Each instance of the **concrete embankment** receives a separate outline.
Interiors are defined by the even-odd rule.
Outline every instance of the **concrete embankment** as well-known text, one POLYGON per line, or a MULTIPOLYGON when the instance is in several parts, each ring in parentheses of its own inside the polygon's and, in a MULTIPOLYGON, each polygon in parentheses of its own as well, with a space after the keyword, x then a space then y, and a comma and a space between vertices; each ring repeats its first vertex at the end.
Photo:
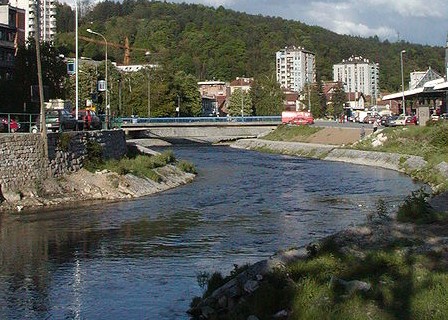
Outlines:
POLYGON ((379 167, 404 172, 408 170, 422 169, 428 164, 422 157, 390 153, 346 149, 333 145, 317 144, 294 142, 271 141, 260 139, 245 139, 234 142, 231 147, 244 149, 276 152, 284 154, 321 159, 324 160, 345 162, 355 164, 379 167))

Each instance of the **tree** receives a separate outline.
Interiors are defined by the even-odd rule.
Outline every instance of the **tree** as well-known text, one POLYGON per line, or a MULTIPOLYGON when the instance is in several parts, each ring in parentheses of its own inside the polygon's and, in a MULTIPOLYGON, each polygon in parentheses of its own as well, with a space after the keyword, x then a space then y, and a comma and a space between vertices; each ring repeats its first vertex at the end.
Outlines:
POLYGON ((71 7, 65 3, 63 4, 56 2, 56 28, 58 32, 58 33, 73 32, 74 32, 75 26, 75 13, 71 7))
POLYGON ((311 112, 315 118, 320 118, 324 116, 326 111, 326 104, 325 97, 323 93, 322 83, 320 82, 314 84, 306 84, 302 92, 302 97, 305 98, 301 101, 303 105, 306 105, 311 112))
POLYGON ((280 115, 283 110, 284 95, 281 89, 279 84, 276 80, 275 75, 267 76, 269 75, 265 75, 255 79, 251 88, 250 95, 252 100, 253 106, 254 114, 260 116, 276 115, 280 115))
POLYGON ((342 83, 338 83, 333 92, 330 103, 331 103, 332 107, 332 113, 328 115, 330 115, 336 118, 340 117, 343 114, 345 105, 347 98, 347 96, 344 90, 342 83))
POLYGON ((252 101, 251 96, 249 92, 244 92, 241 88, 237 88, 230 97, 229 102, 227 108, 229 116, 252 116, 252 101))
POLYGON ((177 98, 177 102, 176 104, 179 109, 179 115, 184 116, 200 116, 202 111, 200 94, 197 88, 197 80, 193 75, 188 75, 182 71, 178 71, 175 75, 173 81, 173 93, 177 98))
MULTIPOLYGON (((34 39, 30 39, 28 46, 20 46, 15 61, 15 69, 12 83, 10 91, 13 98, 13 105, 20 108, 25 105, 30 106, 27 110, 29 112, 38 112, 38 107, 32 104, 31 87, 36 86, 38 81, 37 76, 36 51, 34 39)), ((46 100, 53 98, 60 98, 64 99, 66 97, 63 83, 64 85, 67 75, 67 68, 65 62, 60 58, 56 49, 50 43, 44 42, 40 46, 43 84, 45 88, 46 100)), ((38 97, 33 98, 38 100, 38 97)))

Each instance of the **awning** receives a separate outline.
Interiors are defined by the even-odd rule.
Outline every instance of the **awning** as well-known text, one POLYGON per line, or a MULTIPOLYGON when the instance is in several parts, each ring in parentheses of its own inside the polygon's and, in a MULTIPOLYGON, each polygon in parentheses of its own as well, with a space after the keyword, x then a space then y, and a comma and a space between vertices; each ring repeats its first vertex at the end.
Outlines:
POLYGON ((439 84, 437 84, 436 87, 435 85, 433 89, 436 90, 444 90, 448 89, 448 81, 444 81, 446 82, 443 82, 439 84))
POLYGON ((411 90, 407 90, 403 92, 395 93, 387 95, 382 98, 383 101, 388 100, 395 100, 403 97, 403 94, 406 98, 408 96, 412 96, 423 92, 424 91, 424 87, 420 87, 420 88, 413 89, 411 90))

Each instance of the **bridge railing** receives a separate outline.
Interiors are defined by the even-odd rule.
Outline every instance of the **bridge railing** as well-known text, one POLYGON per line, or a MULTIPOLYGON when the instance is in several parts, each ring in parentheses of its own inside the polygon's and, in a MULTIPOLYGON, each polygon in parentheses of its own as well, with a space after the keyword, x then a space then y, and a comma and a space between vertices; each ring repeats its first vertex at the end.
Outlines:
POLYGON ((271 122, 276 123, 281 122, 281 116, 250 116, 244 117, 238 116, 240 117, 174 117, 152 118, 128 117, 122 118, 122 124, 136 124, 159 123, 196 123, 200 122, 215 123, 240 122, 271 122))

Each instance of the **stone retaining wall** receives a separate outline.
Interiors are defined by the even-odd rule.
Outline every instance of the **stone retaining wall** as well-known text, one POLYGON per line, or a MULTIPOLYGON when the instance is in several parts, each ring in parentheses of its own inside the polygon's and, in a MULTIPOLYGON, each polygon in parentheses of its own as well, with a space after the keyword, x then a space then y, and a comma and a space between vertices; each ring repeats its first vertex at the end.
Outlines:
POLYGON ((43 157, 44 150, 40 135, 36 134, 29 134, 25 135, 19 134, 0 134, 0 198, 1 196, 1 191, 18 189, 23 186, 30 186, 37 181, 45 174, 46 162, 43 157))
POLYGON ((4 134, 0 135, 0 197, 2 191, 8 191, 21 190, 28 187, 35 187, 36 183, 49 176, 56 177, 68 172, 74 172, 79 170, 83 166, 83 162, 87 154, 86 146, 88 141, 94 141, 100 144, 102 148, 103 158, 120 158, 127 152, 124 130, 111 130, 109 131, 93 131, 54 133, 48 133, 48 161, 44 161, 44 145, 42 140, 40 134, 4 134))

